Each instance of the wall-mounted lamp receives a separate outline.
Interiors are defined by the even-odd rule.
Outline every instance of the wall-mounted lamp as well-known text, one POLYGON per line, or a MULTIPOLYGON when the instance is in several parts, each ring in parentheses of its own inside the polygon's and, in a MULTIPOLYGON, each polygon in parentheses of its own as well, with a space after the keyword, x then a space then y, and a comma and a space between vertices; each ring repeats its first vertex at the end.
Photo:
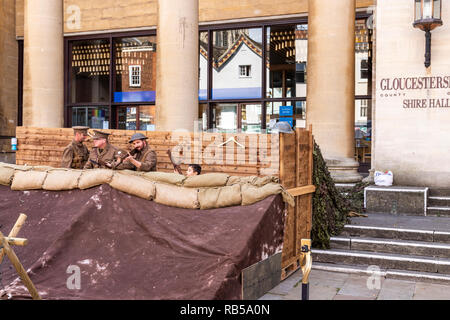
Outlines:
POLYGON ((443 24, 441 19, 442 5, 442 0, 415 0, 415 20, 413 26, 420 29, 425 32, 426 41, 425 64, 427 68, 431 65, 431 30, 443 24))

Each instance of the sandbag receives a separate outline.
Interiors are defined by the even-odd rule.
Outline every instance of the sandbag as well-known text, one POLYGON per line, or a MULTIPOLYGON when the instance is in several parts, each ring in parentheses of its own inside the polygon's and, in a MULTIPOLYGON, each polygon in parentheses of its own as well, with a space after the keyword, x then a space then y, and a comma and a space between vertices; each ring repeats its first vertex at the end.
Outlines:
MULTIPOLYGON (((34 171, 40 171, 47 172, 55 168, 48 166, 33 166, 32 169, 34 171)), ((59 169, 62 170, 70 170, 68 169, 59 169)))
POLYGON ((17 170, 24 171, 29 171, 33 168, 30 166, 24 165, 20 165, 5 163, 1 163, 2 168, 3 167, 10 168, 17 170))
POLYGON ((236 185, 217 188, 211 188, 199 189, 198 198, 200 206, 200 210, 209 209, 240 205, 242 201, 241 192, 241 187, 238 183, 236 185))
POLYGON ((124 174, 119 173, 115 173, 109 185, 113 188, 126 193, 132 195, 148 200, 152 200, 155 196, 155 183, 151 182, 146 179, 136 176, 132 176, 124 174))
POLYGON ((183 175, 178 174, 174 173, 158 172, 146 172, 142 174, 142 178, 143 177, 152 181, 175 185, 182 185, 184 180, 187 178, 183 175))
POLYGON ((79 180, 78 187, 80 189, 86 189, 103 184, 107 184, 111 182, 113 175, 113 171, 109 169, 93 169, 89 170, 84 170, 79 180))
POLYGON ((184 180, 183 185, 185 187, 197 188, 208 187, 220 187, 225 186, 228 180, 229 175, 222 173, 206 173, 208 174, 203 174, 189 177, 184 180))
POLYGON ((75 170, 56 169, 49 171, 42 188, 46 190, 58 191, 63 190, 70 190, 74 189, 78 187, 78 182, 82 172, 81 170, 75 170))
POLYGON ((47 175, 47 172, 33 171, 24 171, 16 170, 13 179, 11 187, 12 190, 32 190, 41 189, 47 175))
POLYGON ((242 200, 242 205, 249 205, 255 203, 264 199, 272 195, 279 194, 283 191, 281 184, 270 183, 260 187, 256 187, 249 184, 245 184, 241 186, 242 200))
POLYGON ((194 188, 188 188, 171 185, 160 183, 156 183, 156 195, 154 201, 160 204, 176 207, 182 208, 193 209, 198 209, 200 206, 198 199, 198 189, 194 188))
POLYGON ((117 170, 117 172, 120 172, 122 174, 132 176, 142 176, 143 174, 142 172, 138 171, 137 171, 126 169, 122 170, 117 170))
POLYGON ((11 185, 15 169, 11 168, 0 166, 0 185, 4 185, 8 186, 11 185))
POLYGON ((279 183, 279 179, 277 177, 271 176, 265 176, 261 177, 255 176, 248 176, 244 177, 234 176, 230 176, 228 180, 227 185, 242 184, 248 184, 259 187, 263 186, 269 183, 279 183))

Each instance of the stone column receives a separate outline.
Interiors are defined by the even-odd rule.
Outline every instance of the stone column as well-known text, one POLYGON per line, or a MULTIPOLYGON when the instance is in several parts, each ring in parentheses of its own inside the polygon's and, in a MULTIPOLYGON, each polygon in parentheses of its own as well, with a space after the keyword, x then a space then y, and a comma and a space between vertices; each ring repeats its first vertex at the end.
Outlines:
POLYGON ((336 183, 349 183, 361 181, 362 177, 357 171, 358 163, 354 159, 354 130, 355 104, 354 100, 355 90, 355 0, 309 0, 309 6, 308 65, 307 106, 307 125, 312 124, 314 137, 320 148, 336 183))
POLYGON ((24 126, 47 127, 62 127, 64 120, 64 53, 63 30, 63 0, 25 0, 24 13, 24 79, 23 120, 24 126))
POLYGON ((194 123, 198 118, 198 74, 199 70, 198 63, 199 58, 198 23, 199 6, 197 0, 158 0, 157 57, 156 111, 156 127, 158 131, 169 131, 179 129, 194 130, 194 123))

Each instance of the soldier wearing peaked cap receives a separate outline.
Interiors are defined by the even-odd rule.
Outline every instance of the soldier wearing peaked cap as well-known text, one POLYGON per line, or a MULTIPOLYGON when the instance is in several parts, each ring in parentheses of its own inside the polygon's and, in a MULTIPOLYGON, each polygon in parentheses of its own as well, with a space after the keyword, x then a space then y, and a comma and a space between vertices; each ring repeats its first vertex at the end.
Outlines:
POLYGON ((149 139, 141 133, 136 133, 132 135, 129 143, 133 145, 133 149, 129 156, 124 159, 121 164, 122 159, 116 159, 120 164, 115 169, 125 169, 141 171, 156 171, 157 157, 156 152, 150 148, 146 140, 149 139))
POLYGON ((105 168, 116 169, 117 164, 115 159, 122 156, 123 151, 109 143, 108 138, 110 134, 108 133, 97 130, 93 130, 94 134, 92 137, 94 146, 89 155, 89 158, 86 164, 85 163, 84 169, 105 168))
POLYGON ((85 165, 89 157, 89 151, 87 147, 83 143, 88 137, 88 131, 89 127, 79 126, 73 126, 74 136, 73 140, 65 149, 62 156, 61 167, 66 168, 78 169, 82 169, 85 165))

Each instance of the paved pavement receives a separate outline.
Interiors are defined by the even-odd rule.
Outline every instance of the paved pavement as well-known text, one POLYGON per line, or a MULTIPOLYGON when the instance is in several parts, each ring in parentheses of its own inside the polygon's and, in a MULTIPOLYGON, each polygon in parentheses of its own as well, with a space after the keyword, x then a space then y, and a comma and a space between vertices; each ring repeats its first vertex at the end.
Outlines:
MULTIPOLYGON (((376 279, 369 276, 357 274, 349 274, 317 270, 312 269, 310 276, 310 300, 450 300, 450 285, 419 282, 405 280, 387 279, 383 277, 376 279)), ((262 300, 297 300, 301 299, 301 280, 302 274, 300 269, 259 299, 262 300)))

